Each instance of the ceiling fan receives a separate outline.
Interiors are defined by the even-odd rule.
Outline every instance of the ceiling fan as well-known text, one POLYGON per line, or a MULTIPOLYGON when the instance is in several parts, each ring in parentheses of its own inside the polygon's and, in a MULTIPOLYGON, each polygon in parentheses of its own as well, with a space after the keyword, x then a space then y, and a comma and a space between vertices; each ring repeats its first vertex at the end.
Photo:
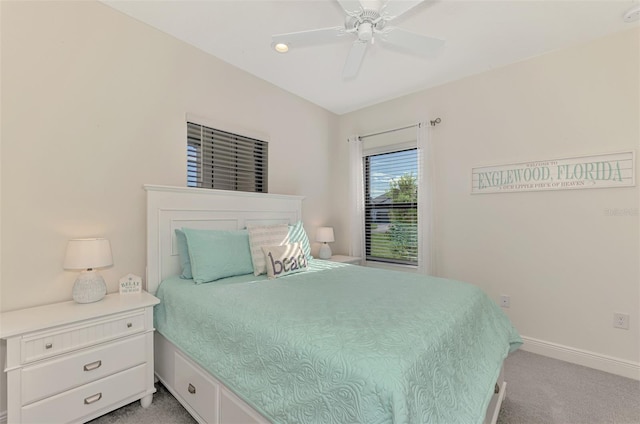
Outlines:
POLYGON ((356 36, 344 66, 342 75, 343 79, 351 79, 357 75, 369 44, 373 44, 376 39, 385 45, 418 55, 429 55, 438 49, 444 44, 444 40, 414 33, 397 27, 387 26, 388 22, 402 15, 426 0, 388 0, 383 2, 362 0, 336 0, 344 10, 346 16, 344 25, 340 26, 282 34, 272 36, 273 46, 278 52, 285 52, 291 47, 304 46, 343 40, 345 36, 356 36))

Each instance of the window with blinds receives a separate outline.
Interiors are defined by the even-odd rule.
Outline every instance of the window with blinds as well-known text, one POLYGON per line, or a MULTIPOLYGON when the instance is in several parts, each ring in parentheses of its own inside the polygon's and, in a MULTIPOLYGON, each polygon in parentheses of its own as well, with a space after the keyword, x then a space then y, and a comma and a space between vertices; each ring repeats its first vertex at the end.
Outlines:
POLYGON ((187 186, 249 192, 268 192, 268 143, 263 141, 207 127, 196 123, 187 122, 187 186))
POLYGON ((365 238, 366 260, 411 265, 418 265, 418 233, 417 176, 418 166, 416 148, 364 156, 365 206, 365 238))

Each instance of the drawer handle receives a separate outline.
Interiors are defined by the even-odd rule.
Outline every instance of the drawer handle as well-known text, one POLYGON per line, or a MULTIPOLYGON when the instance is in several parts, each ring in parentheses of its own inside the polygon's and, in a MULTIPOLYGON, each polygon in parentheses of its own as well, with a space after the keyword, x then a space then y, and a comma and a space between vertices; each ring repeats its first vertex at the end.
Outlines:
POLYGON ((96 402, 100 400, 102 396, 102 393, 98 393, 94 395, 86 398, 84 400, 84 404, 88 405, 96 402))
POLYGON ((189 384, 188 388, 188 392, 192 394, 195 394, 196 392, 196 388, 191 384, 189 384))
POLYGON ((100 367, 101 365, 101 360, 100 360, 84 365, 84 371, 91 371, 96 369, 100 367))
POLYGON ((130 322, 127 323, 127 328, 131 328, 133 324, 130 322))
POLYGON ((53 345, 52 343, 48 343, 46 344, 45 345, 45 349, 50 349, 54 346, 53 345))

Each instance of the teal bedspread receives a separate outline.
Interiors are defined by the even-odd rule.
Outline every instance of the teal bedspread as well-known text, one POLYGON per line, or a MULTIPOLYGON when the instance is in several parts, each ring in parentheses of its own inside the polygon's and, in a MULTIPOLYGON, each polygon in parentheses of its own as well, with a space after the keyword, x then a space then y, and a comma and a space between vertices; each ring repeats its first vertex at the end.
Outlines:
POLYGON ((218 282, 196 285, 190 280, 171 278, 160 285, 157 295, 161 300, 155 311, 155 328, 179 347, 267 418, 276 423, 413 423, 476 424, 482 422, 504 358, 521 344, 521 339, 500 308, 477 287, 461 282, 406 273, 312 260, 310 271, 271 280, 251 275, 229 278, 218 282))

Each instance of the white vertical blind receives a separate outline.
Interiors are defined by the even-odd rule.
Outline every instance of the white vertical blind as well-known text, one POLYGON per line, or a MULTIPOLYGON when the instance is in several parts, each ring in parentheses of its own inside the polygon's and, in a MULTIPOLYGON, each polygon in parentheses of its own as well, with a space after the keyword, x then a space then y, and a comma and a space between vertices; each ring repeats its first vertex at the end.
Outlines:
POLYGON ((268 143, 263 141, 211 128, 192 122, 187 122, 187 186, 192 187, 198 187, 251 192, 268 192, 268 143))

